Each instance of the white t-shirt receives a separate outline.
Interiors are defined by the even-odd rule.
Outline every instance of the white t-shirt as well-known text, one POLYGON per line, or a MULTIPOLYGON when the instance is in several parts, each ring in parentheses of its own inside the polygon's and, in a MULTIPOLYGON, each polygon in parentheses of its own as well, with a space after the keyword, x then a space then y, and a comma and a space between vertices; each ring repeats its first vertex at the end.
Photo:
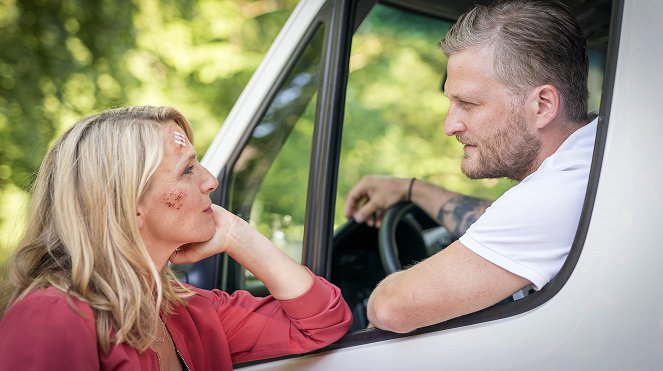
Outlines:
POLYGON ((577 130, 563 142, 556 152, 546 159, 537 170, 508 191, 491 205, 486 211, 466 232, 459 240, 465 246, 480 256, 505 269, 532 282, 534 289, 539 290, 556 275, 565 261, 575 236, 585 196, 595 139, 597 124, 597 118, 577 130))

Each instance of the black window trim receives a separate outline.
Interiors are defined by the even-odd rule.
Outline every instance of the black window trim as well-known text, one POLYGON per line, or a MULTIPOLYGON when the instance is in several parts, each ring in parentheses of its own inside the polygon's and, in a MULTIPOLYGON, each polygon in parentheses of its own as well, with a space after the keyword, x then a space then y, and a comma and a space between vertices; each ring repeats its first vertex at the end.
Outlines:
POLYGON ((351 41, 355 11, 355 4, 350 0, 329 1, 328 17, 326 25, 321 66, 320 87, 317 104, 313 137, 310 165, 302 257, 302 263, 311 269, 314 273, 329 279, 331 275, 330 261, 333 238, 334 212, 343 123, 351 41))

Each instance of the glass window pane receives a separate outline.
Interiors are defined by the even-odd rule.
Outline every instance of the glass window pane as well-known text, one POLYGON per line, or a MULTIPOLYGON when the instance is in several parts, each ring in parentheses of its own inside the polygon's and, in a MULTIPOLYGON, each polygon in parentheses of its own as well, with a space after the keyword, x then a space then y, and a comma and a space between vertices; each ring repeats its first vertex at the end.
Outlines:
MULTIPOLYGON (((275 96, 264 117, 255 128, 247 145, 243 150, 232 171, 230 197, 230 209, 248 221, 296 261, 301 261, 303 235, 310 157, 321 52, 323 30, 320 26, 275 96)), ((259 284, 250 273, 246 272, 247 281, 246 286, 259 284)))

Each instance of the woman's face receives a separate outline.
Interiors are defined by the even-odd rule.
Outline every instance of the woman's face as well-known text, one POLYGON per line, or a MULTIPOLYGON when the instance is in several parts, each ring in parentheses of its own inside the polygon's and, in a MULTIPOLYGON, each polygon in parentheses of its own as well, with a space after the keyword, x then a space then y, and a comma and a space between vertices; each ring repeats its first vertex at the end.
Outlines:
POLYGON ((139 201, 137 219, 141 235, 152 258, 158 266, 164 265, 176 248, 188 243, 205 241, 211 238, 215 231, 209 194, 217 187, 218 182, 197 160, 195 151, 182 130, 176 123, 171 121, 163 127, 166 132, 163 159, 150 180, 150 185, 144 195, 139 201))

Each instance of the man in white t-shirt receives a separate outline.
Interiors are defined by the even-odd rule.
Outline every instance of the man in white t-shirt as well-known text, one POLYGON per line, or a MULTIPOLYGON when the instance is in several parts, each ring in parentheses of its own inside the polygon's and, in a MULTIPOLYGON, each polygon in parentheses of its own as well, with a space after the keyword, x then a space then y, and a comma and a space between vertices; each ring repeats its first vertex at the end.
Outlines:
POLYGON ((357 220, 377 227, 385 210, 399 201, 409 200, 415 203, 459 238, 445 249, 414 266, 389 276, 377 286, 368 301, 368 319, 376 327, 397 332, 407 332, 488 307, 525 288, 540 289, 556 275, 567 257, 577 228, 587 185, 597 123, 587 115, 587 58, 586 43, 577 22, 566 7, 557 3, 514 1, 478 7, 460 17, 440 45, 448 60, 445 93, 451 103, 445 124, 445 134, 455 136, 464 146, 464 155, 461 165, 464 174, 473 179, 507 177, 521 182, 493 203, 449 191, 420 180, 372 176, 364 178, 349 192, 344 214, 357 220))

